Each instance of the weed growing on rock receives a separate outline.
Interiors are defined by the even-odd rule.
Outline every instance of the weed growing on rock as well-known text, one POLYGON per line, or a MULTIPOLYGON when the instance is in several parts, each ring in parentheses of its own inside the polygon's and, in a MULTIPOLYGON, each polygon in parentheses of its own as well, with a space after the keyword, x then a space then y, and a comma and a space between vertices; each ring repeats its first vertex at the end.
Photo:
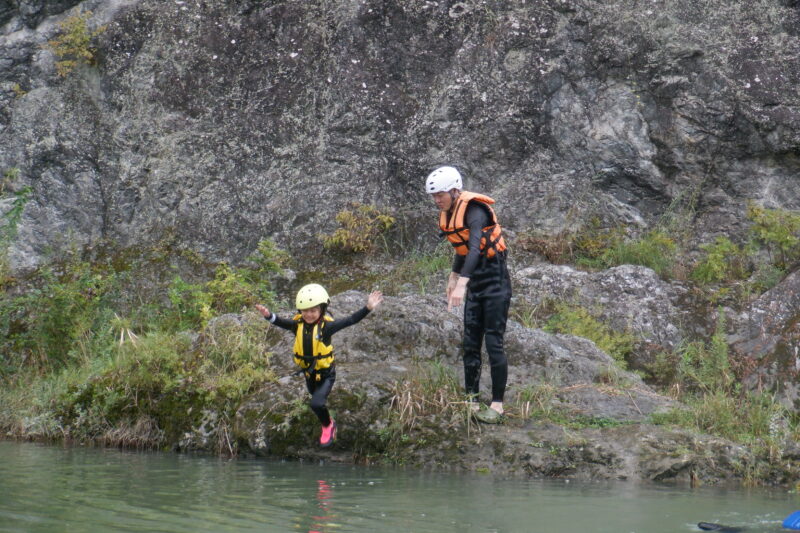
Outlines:
POLYGON ((661 230, 652 230, 639 237, 631 240, 622 238, 612 241, 610 246, 604 250, 597 258, 583 261, 584 263, 605 268, 609 268, 625 264, 640 265, 650 268, 662 277, 666 277, 671 273, 677 258, 676 254, 677 246, 674 240, 661 230))
POLYGON ((758 206, 751 202, 747 209, 747 217, 752 223, 751 232, 758 241, 765 246, 772 259, 772 263, 782 269, 800 258, 800 212, 781 209, 769 209, 758 206))
POLYGON ((452 247, 446 242, 442 242, 431 252, 416 252, 403 259, 391 272, 384 282, 385 291, 389 293, 398 293, 406 289, 416 290, 421 294, 428 294, 434 285, 441 284, 445 279, 452 261, 452 247))
MULTIPOLYGON (((4 288, 8 283, 12 281, 9 270, 8 259, 8 251, 11 244, 16 237, 19 223, 21 219, 24 209, 31 197, 34 190, 30 187, 25 187, 14 194, 14 199, 10 209, 0 216, 0 288, 4 288)), ((2 182, 0 182, 0 195, 2 195, 8 185, 10 185, 15 180, 19 173, 18 169, 11 169, 6 171, 2 182)))
POLYGON ((15 98, 21 98, 28 92, 24 90, 19 83, 14 83, 12 87, 12 91, 14 92, 15 98))
POLYGON ((688 343, 678 350, 679 358, 673 389, 678 398, 688 407, 654 415, 653 422, 674 424, 727 438, 738 442, 757 443, 765 445, 783 440, 796 430, 788 412, 772 395, 764 393, 750 393, 741 390, 738 379, 730 365, 724 327, 725 323, 724 315, 720 312, 715 333, 708 343, 698 342, 688 343))
POLYGON ((363 253, 371 251, 376 245, 376 241, 380 237, 394 225, 396 219, 387 212, 375 206, 352 203, 349 209, 343 210, 336 215, 336 221, 342 226, 331 235, 323 238, 323 243, 326 249, 341 251, 347 253, 363 253))
POLYGON ((699 246, 705 253, 705 257, 699 261, 690 274, 691 278, 703 284, 726 282, 744 279, 748 273, 746 268, 748 256, 746 251, 726 237, 717 237, 714 243, 699 246))
POLYGON ((514 404, 515 410, 523 419, 532 418, 538 418, 549 419, 555 411, 552 403, 555 398, 559 388, 550 383, 540 383, 538 384, 525 386, 518 391, 516 395, 514 404))
POLYGON ((654 229, 636 238, 627 237, 625 228, 621 226, 613 228, 600 228, 596 220, 586 227, 576 232, 562 232, 550 237, 537 234, 527 234, 520 237, 518 244, 524 250, 540 254, 554 264, 574 263, 578 265, 595 269, 603 269, 626 264, 641 265, 652 269, 662 277, 671 276, 678 259, 678 245, 664 230, 654 229))
POLYGON ((407 449, 407 444, 442 440, 444 429, 466 428, 468 435, 472 427, 470 403, 466 401, 453 371, 441 361, 424 365, 419 365, 410 372, 408 377, 397 382, 392 391, 391 400, 385 418, 390 421, 381 434, 388 455, 402 455, 407 449))
POLYGON ((94 39, 105 31, 105 25, 90 31, 88 22, 92 13, 88 11, 67 18, 59 24, 60 28, 59 34, 44 46, 60 59, 56 62, 56 68, 59 76, 65 77, 80 65, 95 65, 96 48, 92 44, 94 39))
POLYGON ((557 305, 555 312, 549 319, 544 328, 547 332, 570 334, 586 338, 593 341, 599 348, 613 357, 616 362, 623 370, 626 366, 626 357, 633 351, 634 341, 633 335, 627 332, 618 332, 599 321, 589 311, 581 307, 562 303, 557 305))

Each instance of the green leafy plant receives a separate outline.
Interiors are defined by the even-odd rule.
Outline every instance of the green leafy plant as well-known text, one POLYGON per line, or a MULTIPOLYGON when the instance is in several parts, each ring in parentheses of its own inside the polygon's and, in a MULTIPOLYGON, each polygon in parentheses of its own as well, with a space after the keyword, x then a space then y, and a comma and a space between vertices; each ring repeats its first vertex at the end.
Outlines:
POLYGON ((238 312, 260 302, 271 304, 275 299, 274 293, 263 279, 257 272, 249 269, 233 268, 226 263, 220 263, 215 270, 214 278, 203 283, 190 283, 175 275, 167 291, 171 311, 166 318, 170 330, 195 329, 204 326, 215 314, 238 312))
POLYGON ((746 264, 748 256, 747 252, 726 237, 717 237, 714 243, 701 245, 701 249, 705 252, 705 256, 695 267, 691 272, 690 277, 701 283, 716 283, 741 279, 745 278, 747 274, 746 264))
POLYGON ((677 246, 674 240, 661 230, 651 230, 638 238, 630 240, 622 238, 612 240, 609 246, 602 251, 596 261, 605 268, 626 264, 639 265, 650 268, 662 277, 670 273, 677 259, 676 254, 677 246))
POLYGON ((626 367, 626 358, 633 349, 635 339, 631 333, 616 331, 601 322, 590 313, 587 309, 562 303, 556 306, 555 312, 546 323, 544 329, 549 332, 570 334, 586 338, 593 341, 599 348, 611 356, 622 369, 626 367))
POLYGON ((256 252, 251 255, 248 259, 255 264, 254 273, 260 276, 269 276, 275 274, 282 274, 285 267, 290 263, 290 256, 286 251, 279 248, 275 242, 270 239, 263 239, 258 243, 256 252))
POLYGON ((32 195, 33 191, 31 187, 27 186, 15 193, 12 206, 3 216, 3 225, 0 229, 0 243, 5 243, 6 246, 16 235, 18 225, 25 207, 32 195))
POLYGON ((87 11, 69 17, 59 24, 60 28, 59 34, 44 46, 53 52, 59 59, 56 63, 56 68, 59 75, 64 78, 80 65, 94 65, 97 50, 93 45, 94 39, 106 30, 105 25, 91 30, 88 23, 92 13, 87 11))
POLYGON ((725 338, 725 315, 720 311, 714 334, 708 342, 696 341, 685 344, 677 350, 678 361, 675 369, 673 390, 677 392, 677 396, 687 407, 653 415, 654 423, 674 424, 721 436, 740 442, 759 442, 767 447, 793 433, 793 422, 787 410, 771 394, 746 392, 741 390, 738 378, 730 365, 728 347, 725 338))
POLYGON ((323 238, 323 242, 326 249, 339 250, 345 252, 363 253, 371 251, 374 247, 378 237, 382 235, 394 225, 396 219, 385 211, 373 206, 356 203, 352 203, 349 209, 342 210, 336 216, 336 221, 342 226, 331 235, 323 238))
POLYGON ((784 268, 792 262, 800 258, 800 212, 780 209, 769 209, 761 207, 751 202, 747 208, 747 217, 752 223, 750 230, 756 239, 766 246, 775 265, 784 268))
POLYGON ((7 189, 18 179, 20 172, 19 168, 13 167, 8 169, 3 172, 3 178, 0 182, 0 195, 4 195, 7 189))
POLYGON ((677 379, 685 391, 690 391, 708 393, 731 393, 735 379, 729 363, 728 348, 725 336, 725 317, 720 309, 715 331, 708 343, 697 341, 687 343, 678 349, 680 357, 677 370, 677 379))
POLYGON ((405 287, 410 285, 422 294, 429 293, 431 287, 444 282, 452 262, 452 247, 446 242, 441 242, 432 252, 416 252, 402 259, 386 278, 383 282, 387 290, 397 293, 405 287))

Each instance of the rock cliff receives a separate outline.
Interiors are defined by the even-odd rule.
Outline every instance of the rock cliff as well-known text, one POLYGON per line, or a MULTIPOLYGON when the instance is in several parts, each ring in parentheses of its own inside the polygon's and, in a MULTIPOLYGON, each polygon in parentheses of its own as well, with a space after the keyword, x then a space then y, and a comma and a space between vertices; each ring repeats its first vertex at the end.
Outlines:
MULTIPOLYGON (((749 201, 768 208, 800 210, 800 39, 800 11, 796 1, 530 0, 515 2, 466 0, 263 1, 157 0, 0 0, 0 209, 9 212, 14 193, 33 188, 7 254, 13 271, 23 274, 68 249, 135 249, 166 241, 209 262, 241 263, 269 236, 301 262, 320 262, 320 236, 336 229, 335 215, 353 202, 380 206, 398 219, 392 238, 404 252, 434 246, 433 210, 420 185, 424 175, 437 164, 456 164, 465 174, 467 187, 492 195, 511 240, 526 233, 556 234, 595 225, 642 233, 668 219, 684 233, 691 250, 722 235, 740 243, 747 239, 749 201), (50 41, 62 32, 64 20, 84 16, 94 52, 65 76, 60 75, 50 41)), ((515 262, 516 304, 536 305, 547 297, 600 305, 603 318, 660 349, 711 331, 696 309, 686 307, 692 292, 682 283, 659 280, 649 269, 627 266, 596 273, 534 263, 519 255, 515 262)), ((798 401, 792 380, 798 370, 796 272, 744 309, 729 309, 729 332, 738 358, 755 360, 750 387, 778 386, 788 402, 798 401)), ((522 326, 512 328, 510 351, 529 364, 511 377, 523 383, 553 371, 567 379, 596 376, 595 365, 609 357, 578 339, 555 337, 522 326), (585 366, 562 368, 562 353, 586 355, 585 366)), ((404 323, 407 330, 364 330, 349 341, 358 355, 359 335, 374 335, 396 353, 424 347, 436 316, 404 323)), ((648 391, 609 408, 622 420, 638 418, 651 397, 648 391)), ((570 401, 590 411, 601 403, 594 388, 575 387, 570 401)), ((451 346, 457 340, 455 319, 442 324, 451 346)))

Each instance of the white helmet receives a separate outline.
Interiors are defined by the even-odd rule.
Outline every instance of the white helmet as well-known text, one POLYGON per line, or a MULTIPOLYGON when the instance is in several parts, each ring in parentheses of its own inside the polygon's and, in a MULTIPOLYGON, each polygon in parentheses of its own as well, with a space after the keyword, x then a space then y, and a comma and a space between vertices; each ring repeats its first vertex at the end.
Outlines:
POLYGON ((440 192, 446 192, 452 189, 462 189, 462 176, 456 168, 449 166, 444 166, 436 169, 427 176, 425 187, 425 192, 429 194, 440 192))

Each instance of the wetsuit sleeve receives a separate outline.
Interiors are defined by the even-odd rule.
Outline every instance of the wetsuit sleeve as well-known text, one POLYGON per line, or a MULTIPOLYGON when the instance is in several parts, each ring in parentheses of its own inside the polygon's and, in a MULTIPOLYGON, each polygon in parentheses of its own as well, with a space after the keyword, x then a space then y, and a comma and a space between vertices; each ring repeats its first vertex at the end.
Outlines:
POLYGON ((267 318, 268 321, 281 328, 286 330, 293 331, 297 328, 297 324, 295 321, 279 317, 273 312, 270 317, 271 318, 267 318))
POLYGON ((323 341, 329 343, 331 338, 335 333, 360 321, 370 313, 370 310, 365 306, 348 317, 330 322, 325 327, 323 331, 323 341))
POLYGON ((452 268, 452 272, 460 273, 464 265, 464 261, 466 256, 462 256, 458 254, 454 254, 454 256, 452 268))
POLYGON ((488 213, 478 205, 471 203, 467 208, 465 215, 465 224, 469 229, 470 234, 468 242, 468 252, 466 256, 455 256, 453 272, 458 272, 461 277, 471 277, 472 273, 477 265, 480 254, 480 241, 483 228, 489 225, 490 221, 488 213), (456 262, 461 257, 460 269, 456 270, 456 262))

